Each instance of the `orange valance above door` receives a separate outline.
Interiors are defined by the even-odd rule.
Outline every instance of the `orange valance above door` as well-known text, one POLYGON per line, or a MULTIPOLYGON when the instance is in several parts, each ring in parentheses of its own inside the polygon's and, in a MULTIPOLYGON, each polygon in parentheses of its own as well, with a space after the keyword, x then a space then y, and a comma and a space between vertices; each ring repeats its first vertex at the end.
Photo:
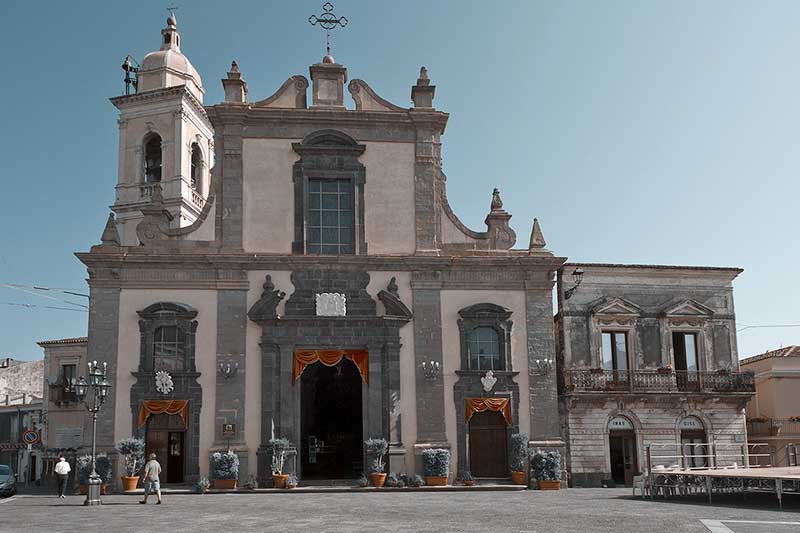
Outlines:
POLYGON ((358 369, 364 383, 368 383, 368 351, 364 350, 301 350, 294 352, 293 372, 292 381, 293 385, 299 379, 306 366, 319 362, 327 366, 332 367, 338 365, 345 358, 353 362, 358 369))
POLYGON ((160 414, 165 413, 169 415, 179 414, 183 420, 184 426, 188 427, 188 400, 144 400, 141 405, 138 418, 138 428, 143 427, 151 414, 160 414))
POLYGON ((466 422, 468 423, 475 412, 493 411, 500 412, 503 416, 507 425, 511 426, 512 422, 510 404, 508 398, 466 398, 466 422))

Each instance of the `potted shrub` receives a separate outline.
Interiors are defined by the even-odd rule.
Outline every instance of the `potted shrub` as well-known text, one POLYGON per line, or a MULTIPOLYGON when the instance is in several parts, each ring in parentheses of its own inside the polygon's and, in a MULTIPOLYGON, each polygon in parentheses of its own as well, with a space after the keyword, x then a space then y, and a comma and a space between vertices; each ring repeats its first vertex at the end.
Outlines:
POLYGON ((217 489, 226 489, 228 490, 235 489, 238 477, 240 461, 237 454, 229 450, 225 452, 213 452, 210 457, 213 487, 217 489))
POLYGON ((272 461, 271 466, 272 472, 273 486, 276 488, 285 488, 288 475, 283 473, 286 453, 291 446, 291 442, 287 439, 283 438, 274 438, 269 441, 269 443, 272 448, 272 461))
POLYGON ((124 491, 132 491, 136 489, 139 479, 138 472, 144 463, 145 453, 145 443, 144 439, 131 437, 118 441, 116 445, 116 450, 124 457, 125 471, 125 475, 121 476, 122 483, 124 491))
POLYGON ((357 482, 358 486, 362 488, 365 488, 369 486, 369 481, 363 474, 358 478, 357 482))
POLYGON ((384 485, 385 487, 389 487, 394 488, 399 486, 400 481, 397 474, 393 472, 390 472, 386 478, 384 485))
MULTIPOLYGON (((77 458, 76 463, 78 472, 79 490, 80 494, 86 494, 88 491, 88 484, 92 469, 92 462, 91 455, 86 454, 77 458)), ((97 454, 95 462, 95 469, 101 480, 101 494, 107 494, 107 486, 112 480, 112 471, 111 462, 106 454, 97 454)))
POLYGON ((207 493, 211 485, 209 481, 206 477, 201 477, 195 485, 194 490, 196 493, 201 494, 207 493))
POLYGON ((372 458, 370 477, 373 485, 377 488, 383 487, 386 479, 387 474, 383 472, 385 464, 383 459, 388 450, 388 444, 386 440, 381 438, 369 438, 365 443, 367 456, 372 458))
POLYGON ((469 470, 464 470, 459 476, 459 478, 465 487, 466 486, 473 486, 474 484, 474 479, 469 470))
POLYGON ((298 483, 298 481, 297 477, 293 474, 289 474, 286 481, 286 488, 288 489, 292 489, 296 487, 298 483))
POLYGON ((442 486, 447 485, 449 471, 450 455, 450 451, 442 448, 427 449, 422 452, 423 466, 423 470, 425 478, 425 484, 429 486, 442 486))
POLYGON ((528 435, 524 433, 516 433, 511 435, 511 443, 510 466, 512 481, 514 485, 526 485, 526 466, 528 453, 527 449, 528 443, 528 435))
POLYGON ((256 476, 252 475, 247 478, 247 479, 240 487, 240 489, 247 490, 253 490, 258 488, 258 482, 256 476))
POLYGON ((531 460, 532 474, 534 478, 538 480, 538 488, 541 490, 557 490, 560 488, 561 470, 561 454, 557 451, 553 451, 545 452, 538 449, 533 455, 531 460))

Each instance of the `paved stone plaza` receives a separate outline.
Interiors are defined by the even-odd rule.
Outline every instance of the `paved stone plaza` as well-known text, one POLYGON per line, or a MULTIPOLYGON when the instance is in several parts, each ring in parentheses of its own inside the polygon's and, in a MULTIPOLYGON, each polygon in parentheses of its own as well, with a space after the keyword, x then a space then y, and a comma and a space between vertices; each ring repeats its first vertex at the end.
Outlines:
POLYGON ((418 492, 367 494, 362 493, 165 495, 164 505, 144 507, 138 504, 136 496, 106 496, 102 508, 84 508, 82 496, 71 496, 62 502, 53 497, 21 496, 0 501, 0 531, 48 531, 52 532, 97 531, 160 531, 455 531, 618 532, 680 532, 689 531, 723 533, 779 533, 800 530, 800 499, 786 499, 786 510, 780 512, 774 499, 763 495, 749 497, 747 502, 734 495, 717 497, 714 505, 707 505, 701 497, 681 500, 644 500, 630 497, 630 489, 573 489, 554 492, 527 491, 513 492, 418 492))

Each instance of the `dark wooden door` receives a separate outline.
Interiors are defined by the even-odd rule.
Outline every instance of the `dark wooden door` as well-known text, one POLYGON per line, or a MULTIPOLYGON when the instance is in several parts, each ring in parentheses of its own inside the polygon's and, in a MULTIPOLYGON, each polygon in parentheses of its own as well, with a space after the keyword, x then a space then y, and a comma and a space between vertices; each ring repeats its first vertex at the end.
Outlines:
POLYGON ((156 459, 162 467, 162 472, 160 476, 160 481, 165 482, 167 478, 168 469, 167 460, 168 438, 168 431, 162 430, 156 430, 148 429, 146 440, 146 461, 148 461, 151 453, 156 453, 156 459))
POLYGON ((169 432, 168 437, 167 464, 167 474, 165 477, 166 483, 183 483, 184 459, 184 437, 185 433, 181 431, 169 432))
POLYGON ((632 485, 634 475, 638 474, 638 460, 635 433, 627 431, 613 431, 609 435, 610 458, 612 479, 617 483, 628 486, 632 485))
POLYGON ((509 471, 507 453, 507 432, 505 420, 500 412, 486 411, 479 413, 475 413, 469 421, 469 441, 470 469, 473 476, 478 477, 508 477, 509 471))

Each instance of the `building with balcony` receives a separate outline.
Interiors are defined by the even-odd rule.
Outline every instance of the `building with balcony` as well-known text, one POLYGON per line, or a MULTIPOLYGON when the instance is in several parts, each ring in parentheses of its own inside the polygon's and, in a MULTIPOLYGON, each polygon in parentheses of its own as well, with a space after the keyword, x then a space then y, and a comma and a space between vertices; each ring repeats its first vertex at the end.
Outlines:
POLYGON ((79 403, 74 391, 75 382, 87 373, 87 337, 39 341, 38 345, 44 350, 44 388, 43 401, 46 412, 46 422, 42 434, 43 451, 42 456, 45 482, 55 483, 53 468, 60 455, 64 455, 72 465, 74 476, 76 456, 90 451, 91 441, 91 420, 83 404, 79 403))
POLYGON ((6 358, 0 364, 0 464, 9 465, 18 476, 18 484, 23 485, 39 479, 42 469, 41 443, 34 443, 30 448, 22 441, 23 434, 28 430, 41 432, 43 421, 43 405, 41 388, 43 360, 23 361, 6 358))
POLYGON ((777 466, 791 466, 797 464, 797 457, 793 455, 794 448, 787 445, 800 443, 800 346, 793 345, 781 348, 743 359, 740 363, 741 367, 755 373, 756 394, 746 406, 748 436, 749 442, 766 443, 771 463, 777 466))
POLYGON ((744 406, 754 393, 753 374, 739 371, 736 343, 732 282, 742 270, 730 268, 590 264, 567 264, 558 272, 558 312, 555 319, 557 365, 559 369, 559 397, 562 420, 562 435, 569 451, 567 465, 573 486, 598 486, 604 483, 630 484, 634 476, 644 469, 649 444, 674 445, 674 464, 701 467, 714 460, 725 461, 724 454, 714 454, 714 447, 741 447, 746 441, 744 406), (575 269, 583 269, 583 277, 578 289, 573 291, 570 275, 575 269))

